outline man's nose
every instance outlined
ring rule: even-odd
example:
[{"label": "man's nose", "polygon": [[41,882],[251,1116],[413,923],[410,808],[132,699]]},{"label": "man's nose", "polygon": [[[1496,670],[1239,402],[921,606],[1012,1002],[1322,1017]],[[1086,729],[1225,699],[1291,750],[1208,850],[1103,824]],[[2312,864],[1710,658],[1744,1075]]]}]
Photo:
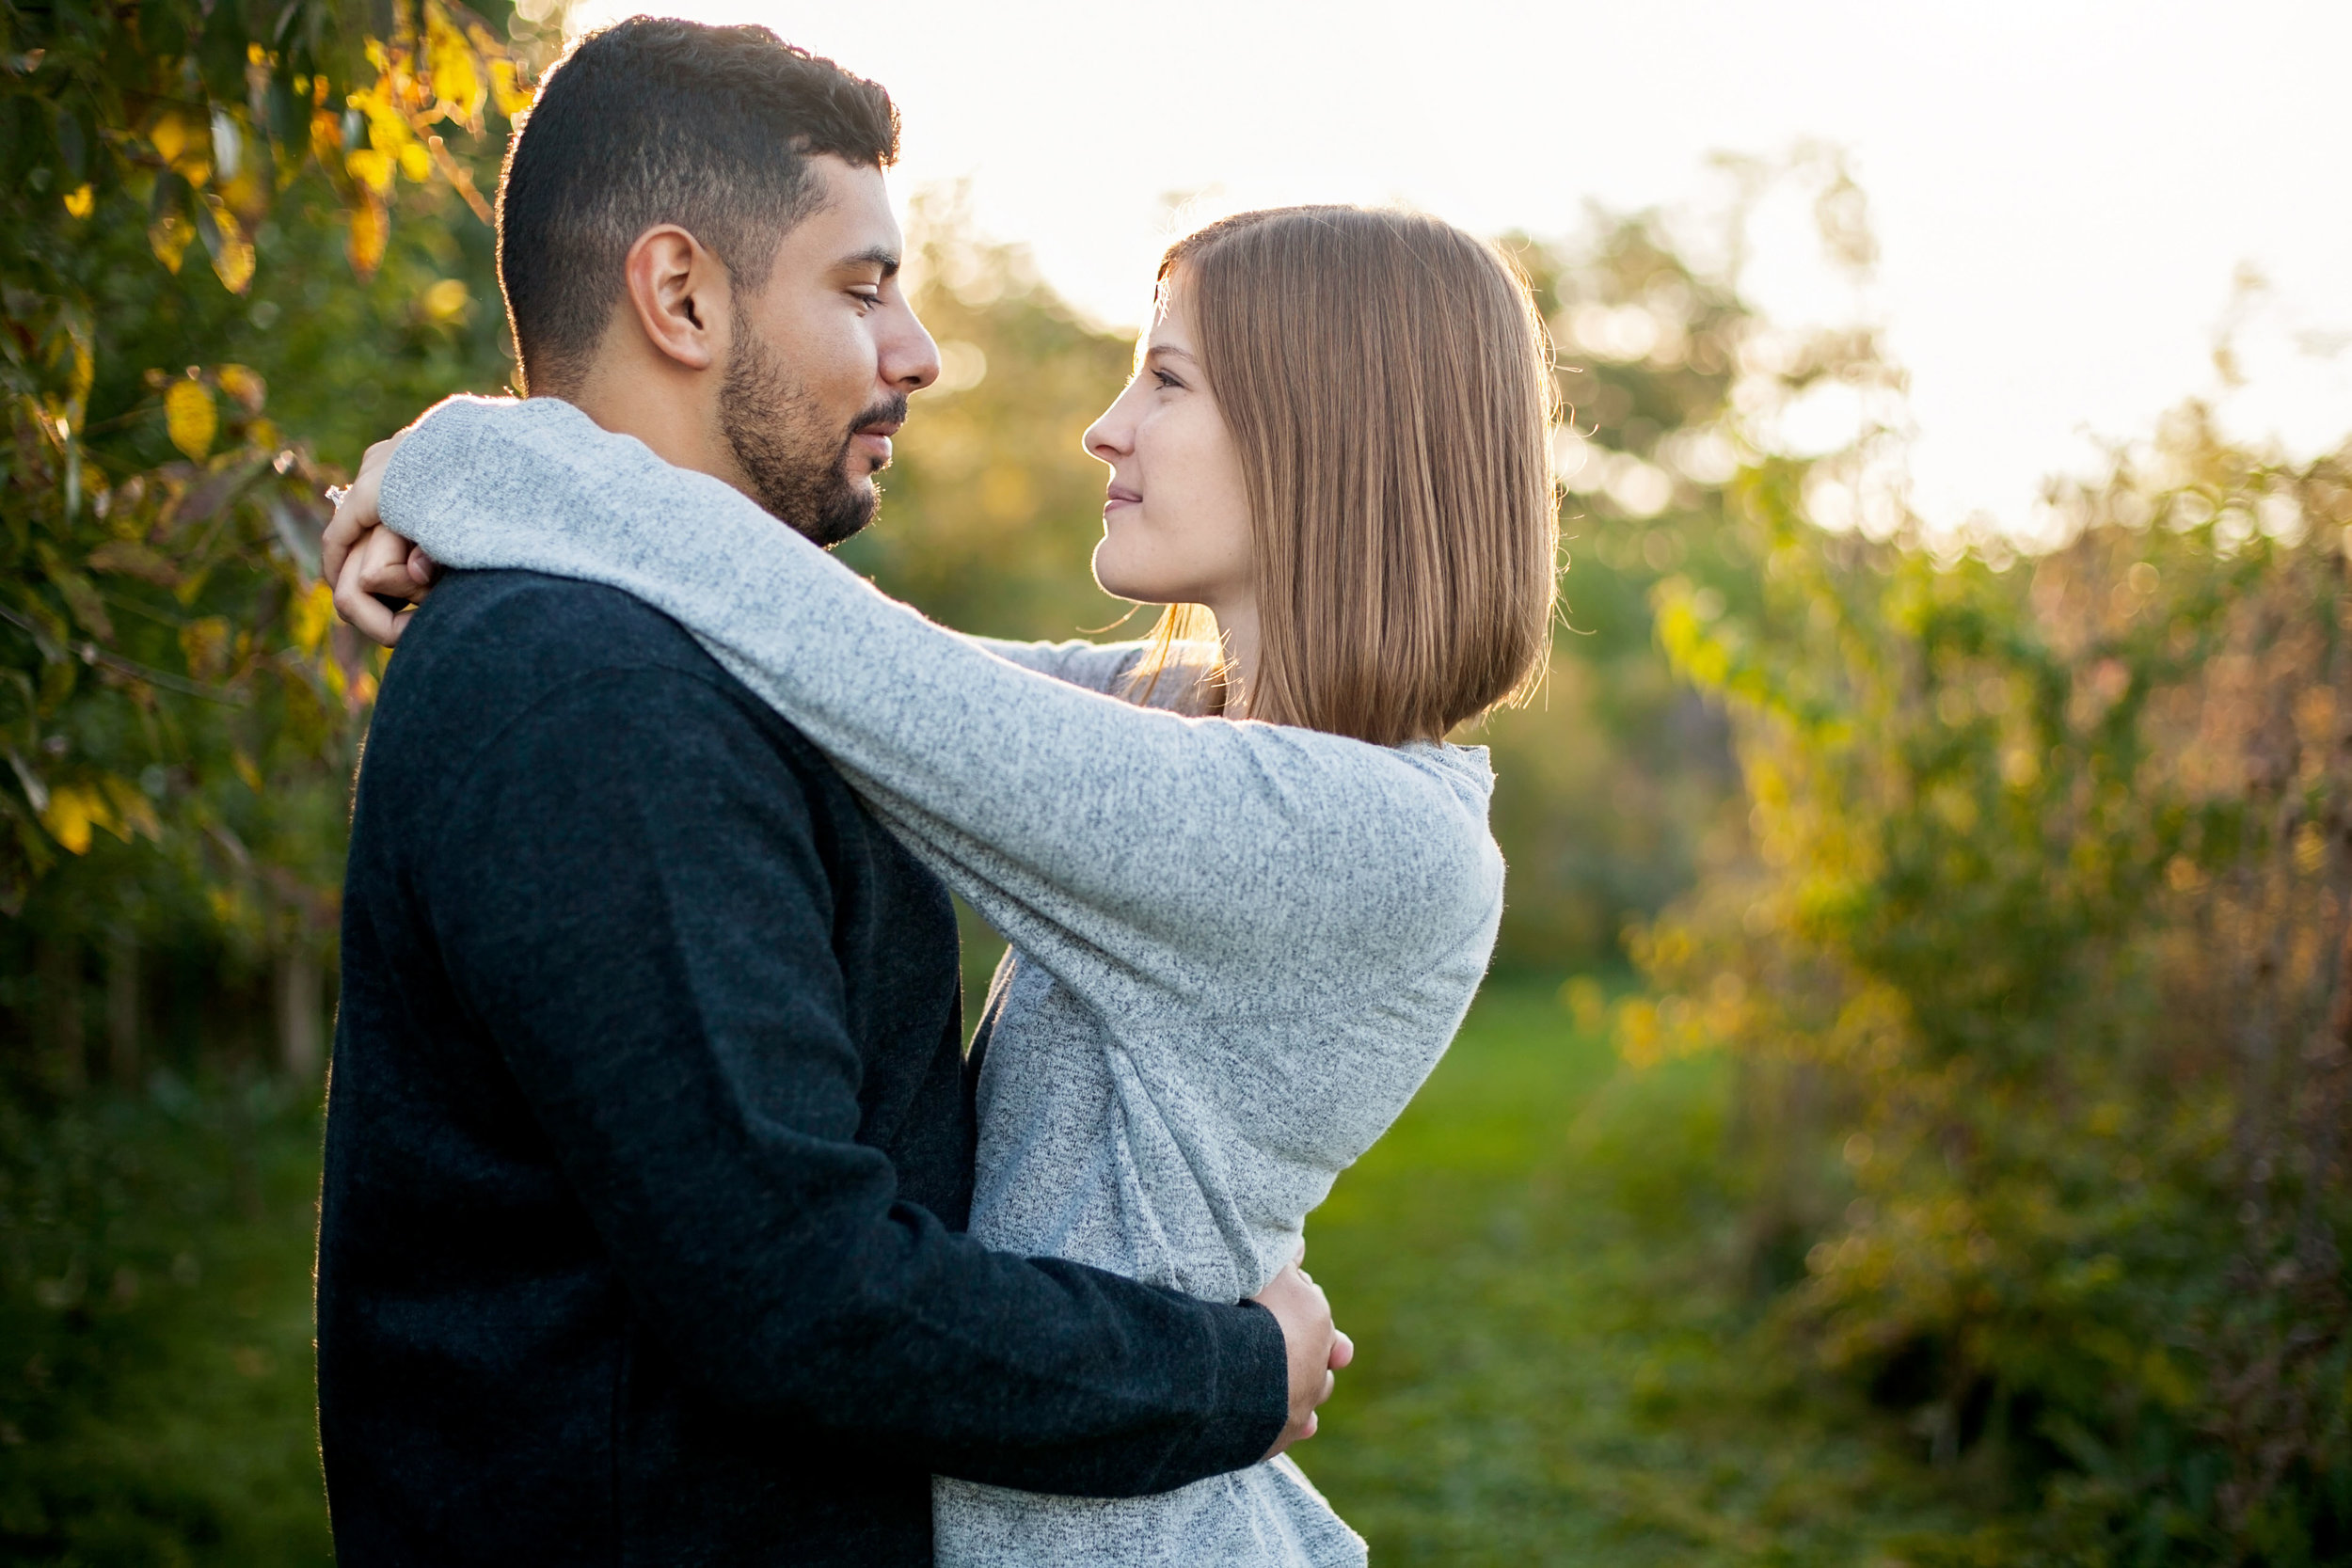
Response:
[{"label": "man's nose", "polygon": [[882,341],[880,370],[883,380],[902,393],[918,390],[937,381],[942,367],[936,343],[909,306],[894,313],[894,329]]}]

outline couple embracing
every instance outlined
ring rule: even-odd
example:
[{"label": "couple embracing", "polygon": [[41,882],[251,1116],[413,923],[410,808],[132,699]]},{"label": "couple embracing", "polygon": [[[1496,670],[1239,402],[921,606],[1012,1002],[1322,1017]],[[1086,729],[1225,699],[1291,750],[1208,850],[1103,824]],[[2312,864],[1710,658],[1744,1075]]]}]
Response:
[{"label": "couple embracing", "polygon": [[[500,194],[500,262],[527,400],[452,400],[372,452],[327,540],[339,608],[380,641],[396,640],[356,788],[318,1250],[319,1419],[337,1545],[345,1563],[1358,1564],[1365,1549],[1289,1458],[1353,1351],[1298,1263],[1305,1217],[1405,1106],[1456,1031],[1486,965],[1502,900],[1486,754],[1445,738],[1525,683],[1545,648],[1555,582],[1548,356],[1525,284],[1487,245],[1427,217],[1329,206],[1251,213],[1200,230],[1168,251],[1133,379],[1083,438],[1109,473],[1096,578],[1112,594],[1169,607],[1145,642],[1020,644],[959,636],[879,594],[823,552],[870,520],[891,438],[939,365],[898,284],[899,236],[884,189],[898,118],[883,89],[751,28],[636,19],[585,38],[557,66],[515,140]],[[967,1046],[948,888],[963,895],[1011,944]]]}]

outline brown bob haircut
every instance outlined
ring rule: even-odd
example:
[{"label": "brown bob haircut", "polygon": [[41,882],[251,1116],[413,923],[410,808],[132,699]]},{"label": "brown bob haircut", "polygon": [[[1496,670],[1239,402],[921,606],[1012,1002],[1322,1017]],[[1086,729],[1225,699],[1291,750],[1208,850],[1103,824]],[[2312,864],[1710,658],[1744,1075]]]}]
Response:
[{"label": "brown bob haircut", "polygon": [[[1528,687],[1546,657],[1556,590],[1557,503],[1549,451],[1556,397],[1543,325],[1522,275],[1495,248],[1447,223],[1414,214],[1341,206],[1305,206],[1247,213],[1203,228],[1168,249],[1157,275],[1163,303],[1177,287],[1190,314],[1201,367],[1248,475],[1261,643],[1249,716],[1387,745],[1439,738]],[[1162,617],[1138,681],[1155,682],[1178,641],[1205,634],[1211,623],[1200,606],[1172,606]]]}]

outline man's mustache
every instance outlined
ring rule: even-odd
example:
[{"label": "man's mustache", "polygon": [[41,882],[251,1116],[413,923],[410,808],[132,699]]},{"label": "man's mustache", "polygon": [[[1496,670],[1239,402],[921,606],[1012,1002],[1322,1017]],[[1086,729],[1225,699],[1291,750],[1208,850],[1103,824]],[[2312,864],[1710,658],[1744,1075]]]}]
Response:
[{"label": "man's mustache", "polygon": [[881,401],[861,411],[852,421],[843,442],[842,452],[845,463],[850,443],[860,433],[876,424],[887,424],[893,427],[903,425],[909,415],[909,401],[906,395],[900,394]]}]

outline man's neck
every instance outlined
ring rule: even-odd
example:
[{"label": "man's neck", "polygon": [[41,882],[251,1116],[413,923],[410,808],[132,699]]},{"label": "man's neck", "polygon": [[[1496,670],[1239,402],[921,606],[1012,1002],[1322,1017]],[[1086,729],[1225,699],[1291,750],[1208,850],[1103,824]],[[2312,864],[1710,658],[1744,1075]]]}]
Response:
[{"label": "man's neck", "polygon": [[750,495],[748,481],[723,436],[702,382],[645,355],[643,364],[613,363],[615,356],[600,355],[579,385],[563,395],[607,432],[637,437],[664,461],[675,467],[708,474]]}]

